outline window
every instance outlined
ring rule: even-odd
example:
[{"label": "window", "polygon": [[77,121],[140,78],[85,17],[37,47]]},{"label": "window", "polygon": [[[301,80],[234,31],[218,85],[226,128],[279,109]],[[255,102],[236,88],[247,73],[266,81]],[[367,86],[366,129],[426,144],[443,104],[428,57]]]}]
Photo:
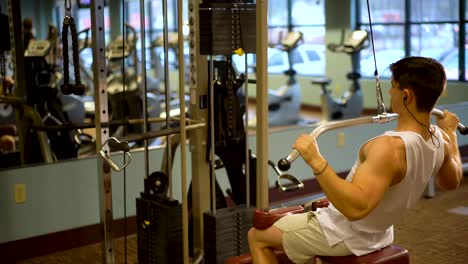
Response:
[{"label": "window", "polygon": [[[325,69],[325,1],[309,0],[268,0],[268,40],[271,47],[268,50],[268,72],[275,74],[282,74],[289,68],[288,63],[287,52],[280,49],[279,44],[288,31],[299,31],[303,33],[303,40],[299,45],[296,51],[292,53],[293,68],[299,75],[325,75]],[[238,70],[242,72],[245,68],[244,56],[232,56]],[[254,62],[252,55],[248,55],[248,65]],[[313,65],[309,64],[313,61]]]},{"label": "window", "polygon": [[[390,73],[388,69],[389,64],[401,58],[409,56],[423,56],[435,58],[444,65],[449,80],[467,81],[467,76],[465,63],[459,63],[465,55],[465,40],[460,46],[460,39],[465,39],[465,29],[460,29],[460,24],[465,28],[466,14],[460,17],[460,5],[465,6],[465,0],[396,0],[392,1],[380,0],[370,1],[370,6],[378,71],[381,76],[389,77]],[[372,76],[374,71],[372,48],[361,51],[361,75],[366,76]],[[357,9],[358,27],[369,30],[369,21],[367,9],[367,1],[359,0]],[[463,75],[458,73],[465,71]]]},{"label": "window", "polygon": [[[280,36],[285,36],[288,31],[299,31],[303,33],[303,41],[295,51],[291,53],[292,57],[293,67],[298,74],[321,75],[325,75],[325,56],[324,52],[325,30],[325,1],[307,0],[270,0],[268,9],[270,15],[268,19],[269,31],[269,42],[278,44]],[[308,61],[310,61],[307,56],[308,52],[323,53],[319,57],[320,62],[315,64],[315,67],[309,67]],[[285,60],[285,64],[284,68],[280,73],[284,72],[287,68],[287,53],[283,51]],[[275,72],[279,72],[275,69],[269,69],[269,73]],[[283,11],[288,9],[288,13]],[[310,14],[314,14],[312,17]]]}]

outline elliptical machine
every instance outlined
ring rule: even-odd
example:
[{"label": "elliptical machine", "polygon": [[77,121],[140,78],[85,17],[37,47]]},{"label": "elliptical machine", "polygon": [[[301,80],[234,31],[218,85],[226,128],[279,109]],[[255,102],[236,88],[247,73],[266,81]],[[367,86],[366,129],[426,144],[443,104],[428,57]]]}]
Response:
[{"label": "elliptical machine", "polygon": [[331,83],[331,79],[327,78],[315,78],[311,81],[313,85],[320,85],[322,90],[321,96],[322,120],[340,120],[358,117],[362,113],[364,101],[359,81],[361,74],[357,72],[358,64],[359,63],[357,53],[363,49],[368,47],[368,32],[364,30],[356,30],[352,32],[348,38],[344,41],[344,31],[343,29],[341,44],[336,44],[332,43],[327,45],[327,47],[330,51],[340,53],[345,53],[351,56],[352,67],[352,71],[346,75],[347,79],[351,81],[351,85],[347,91],[339,98],[334,98],[326,87]]},{"label": "elliptical machine", "polygon": [[[303,39],[303,33],[298,31],[296,32],[288,32],[285,38],[281,40],[279,47],[280,50],[287,52],[288,58],[288,69],[284,73],[288,78],[287,83],[276,90],[269,89],[268,94],[268,122],[269,126],[278,126],[296,124],[300,121],[299,110],[300,112],[301,96],[301,92],[299,84],[295,78],[296,72],[293,67],[292,58],[293,53],[298,46],[299,42]],[[248,127],[256,127],[256,116],[249,121]]]}]

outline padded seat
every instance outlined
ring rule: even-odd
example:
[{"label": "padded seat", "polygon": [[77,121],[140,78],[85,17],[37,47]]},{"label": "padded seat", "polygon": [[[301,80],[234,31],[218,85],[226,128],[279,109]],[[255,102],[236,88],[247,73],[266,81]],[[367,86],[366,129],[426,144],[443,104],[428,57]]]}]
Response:
[{"label": "padded seat", "polygon": [[407,250],[399,246],[395,245],[391,245],[382,249],[363,256],[343,256],[339,257],[323,256],[316,256],[315,258],[320,260],[324,263],[331,264],[409,264],[409,255]]},{"label": "padded seat", "polygon": [[330,84],[331,83],[331,79],[330,79],[326,77],[321,77],[323,78],[318,77],[317,78],[313,78],[311,82],[312,84],[316,85],[320,85],[325,86]]},{"label": "padded seat", "polygon": [[[407,250],[399,246],[395,245],[391,245],[382,249],[363,256],[353,256],[355,255],[347,256],[334,257],[328,256],[317,256],[312,260],[310,260],[306,263],[315,264],[387,264],[409,264],[409,255]],[[244,255],[232,257],[226,260],[225,264],[251,264],[252,260],[250,254],[242,254]],[[283,264],[292,264],[293,262],[287,258],[286,254],[282,251],[276,250],[274,252],[278,259],[278,263]]]}]

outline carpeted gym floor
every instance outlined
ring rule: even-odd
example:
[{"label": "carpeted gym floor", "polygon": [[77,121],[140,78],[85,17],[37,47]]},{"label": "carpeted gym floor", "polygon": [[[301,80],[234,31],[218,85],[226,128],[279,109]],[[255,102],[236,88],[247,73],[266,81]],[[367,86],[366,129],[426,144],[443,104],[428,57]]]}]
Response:
[{"label": "carpeted gym floor", "polygon": [[[432,199],[421,199],[416,207],[395,226],[395,243],[408,249],[410,253],[411,264],[468,264],[468,178],[465,176],[460,188],[454,191],[440,192]],[[27,260],[19,263],[28,264],[46,263],[51,264],[66,264],[70,263],[79,264],[95,264],[102,263],[101,243],[87,246]],[[133,264],[138,262],[137,257],[136,236],[132,235],[127,238],[127,262],[125,260],[124,239],[115,240],[115,263],[127,263]]]},{"label": "carpeted gym floor", "polygon": [[405,247],[409,250],[411,263],[416,264],[432,263],[433,264],[464,264],[468,263],[468,179],[465,175],[463,182],[458,190],[438,193],[435,198],[429,199],[421,199],[418,204],[400,223],[395,226],[395,243]]}]

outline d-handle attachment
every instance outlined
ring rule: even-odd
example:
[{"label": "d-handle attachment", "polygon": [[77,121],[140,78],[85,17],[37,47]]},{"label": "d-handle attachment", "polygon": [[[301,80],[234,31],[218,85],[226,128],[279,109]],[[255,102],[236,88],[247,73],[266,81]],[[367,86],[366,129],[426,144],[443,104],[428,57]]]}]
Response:
[{"label": "d-handle attachment", "polygon": [[[277,189],[278,188],[281,191],[285,192],[289,192],[299,190],[303,188],[304,186],[303,182],[299,179],[289,174],[282,174],[280,175],[279,175],[275,184]],[[292,183],[288,184],[281,183],[285,181],[283,179],[285,179]]]},{"label": "d-handle attachment", "polygon": [[[120,142],[119,140],[114,137],[110,137],[101,147],[101,148],[99,152],[101,156],[106,162],[114,171],[119,172],[121,171],[128,166],[131,162],[131,154],[129,153],[130,147],[128,143],[129,142],[123,141],[125,142]],[[123,151],[128,158],[128,159],[125,164],[121,167],[114,163],[110,157],[110,153],[107,152],[103,150],[103,147],[107,144],[110,148],[118,150]]]},{"label": "d-handle attachment", "polygon": [[[268,164],[274,169],[277,174],[277,179],[275,183],[276,188],[283,192],[289,192],[299,190],[303,188],[304,186],[303,182],[301,180],[290,174],[285,174],[270,160],[268,160]],[[287,181],[285,185],[285,180],[289,181],[288,182]]]}]

